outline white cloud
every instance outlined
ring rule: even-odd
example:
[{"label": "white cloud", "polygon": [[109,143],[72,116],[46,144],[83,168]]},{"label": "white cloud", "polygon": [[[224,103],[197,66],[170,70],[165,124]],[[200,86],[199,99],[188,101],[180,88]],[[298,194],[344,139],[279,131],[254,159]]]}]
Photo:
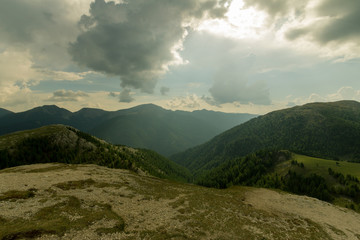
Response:
[{"label": "white cloud", "polygon": [[75,92],[71,90],[58,90],[54,92],[53,93],[52,97],[49,98],[45,101],[54,102],[76,102],[84,100],[84,98],[89,97],[89,96],[87,93],[80,91]]},{"label": "white cloud", "polygon": [[360,101],[360,89],[356,89],[352,87],[348,86],[344,86],[339,89],[334,93],[326,94],[327,95],[322,95],[315,93],[310,94],[310,96],[306,97],[301,97],[295,98],[291,96],[288,96],[286,101],[288,102],[288,105],[302,105],[307,103],[316,102],[328,102],[346,100],[351,100]]},{"label": "white cloud", "polygon": [[95,72],[90,71],[77,73],[78,72],[72,72],[58,71],[47,69],[36,69],[40,76],[39,80],[45,80],[45,79],[57,81],[75,81],[83,79],[89,74],[93,74]]},{"label": "white cloud", "polygon": [[206,103],[203,99],[199,97],[195,94],[191,94],[186,96],[181,97],[177,97],[173,98],[167,102],[166,106],[172,109],[183,110],[193,110],[202,109],[203,107]]}]

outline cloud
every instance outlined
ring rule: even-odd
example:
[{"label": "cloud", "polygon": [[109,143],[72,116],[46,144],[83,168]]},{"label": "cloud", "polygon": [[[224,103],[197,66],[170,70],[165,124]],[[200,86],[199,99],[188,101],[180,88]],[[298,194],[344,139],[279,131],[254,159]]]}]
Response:
[{"label": "cloud", "polygon": [[79,72],[81,73],[73,72],[58,71],[47,69],[35,69],[41,76],[41,80],[46,79],[48,79],[58,81],[75,81],[79,80],[84,79],[85,76],[89,74],[90,74],[94,73],[90,71],[86,72]]},{"label": "cloud", "polygon": [[328,99],[332,101],[343,100],[360,100],[360,90],[357,90],[352,87],[348,86],[344,86],[346,87],[341,87],[336,93],[330,94],[327,97]]},{"label": "cloud", "polygon": [[25,0],[0,0],[0,44],[4,44],[6,48],[10,47],[15,48],[19,51],[29,51],[37,67],[45,67],[50,66],[56,68],[67,66],[71,60],[66,50],[70,41],[74,41],[79,33],[77,22],[81,15],[87,12],[90,0],[79,1],[61,0],[35,0],[31,1]]},{"label": "cloud", "polygon": [[109,91],[108,96],[113,97],[117,97],[121,94],[113,92],[110,92]]},{"label": "cloud", "polygon": [[215,79],[213,86],[209,90],[214,100],[218,104],[230,103],[237,102],[243,104],[250,104],[248,103],[263,105],[267,105],[271,104],[270,96],[269,95],[269,91],[265,83],[259,81],[254,83],[250,83],[242,76],[228,74],[224,74],[219,78]]},{"label": "cloud", "polygon": [[360,8],[360,1],[356,0],[348,0],[344,1],[332,0],[306,0],[302,1],[292,0],[244,0],[245,3],[244,8],[250,8],[254,7],[258,10],[261,10],[267,14],[268,29],[262,29],[262,31],[271,31],[279,41],[286,40],[296,49],[300,51],[312,51],[316,52],[321,56],[336,58],[341,57],[345,59],[356,58],[360,56],[360,28],[358,27],[360,20],[359,10]]},{"label": "cloud", "polygon": [[87,93],[80,91],[75,92],[71,90],[58,90],[53,93],[53,96],[48,99],[47,100],[47,101],[56,102],[76,102],[81,100],[85,97],[89,97],[89,95]]},{"label": "cloud", "polygon": [[139,89],[144,92],[152,93],[159,77],[165,73],[170,65],[180,63],[179,51],[187,32],[187,28],[204,18],[212,18],[223,17],[227,10],[224,6],[226,1],[221,0],[203,0],[199,1],[187,0],[178,1],[158,0],[135,0],[122,2],[117,4],[111,1],[97,0],[91,4],[89,15],[83,15],[79,23],[84,30],[70,46],[69,51],[74,61],[93,70],[111,75],[120,76],[122,87]]},{"label": "cloud", "polygon": [[132,95],[131,90],[129,89],[124,89],[120,92],[119,97],[119,102],[129,103],[135,100],[131,95]]},{"label": "cloud", "polygon": [[359,12],[360,6],[360,1],[356,0],[339,1],[335,0],[324,0],[315,9],[318,20],[311,24],[303,27],[296,27],[289,30],[286,34],[287,38],[291,40],[303,37],[309,37],[322,44],[327,44],[331,42],[337,42],[341,43],[346,42],[351,42],[359,46],[360,34],[360,27],[359,29],[360,16]]},{"label": "cloud", "polygon": [[[277,18],[287,17],[288,18],[293,14],[298,17],[302,16],[304,14],[304,10],[307,4],[307,3],[312,0],[305,0],[301,1],[295,0],[244,0],[245,5],[243,6],[246,8],[250,7],[254,7],[258,9],[268,13],[269,21],[275,23],[274,20]],[[277,25],[279,23],[277,22],[276,22]]]},{"label": "cloud", "polygon": [[244,3],[245,3],[245,7],[253,6],[259,9],[263,10],[267,12],[272,16],[275,16],[279,14],[283,14],[288,11],[289,5],[289,1],[283,0],[245,0]]},{"label": "cloud", "polygon": [[325,95],[321,95],[316,93],[312,93],[309,97],[291,98],[291,97],[287,99],[288,101],[288,105],[302,105],[306,103],[315,102],[328,102],[346,100],[353,100],[360,101],[360,89],[356,89],[352,87],[348,86],[345,86],[340,88],[334,93],[327,94]]},{"label": "cloud", "polygon": [[189,95],[181,97],[176,97],[167,102],[167,106],[172,109],[190,109],[192,110],[201,108],[201,107],[203,104],[203,100],[196,95],[194,94],[190,94],[192,95]]},{"label": "cloud", "polygon": [[166,87],[161,87],[160,90],[161,95],[165,96],[170,90],[170,88]]},{"label": "cloud", "polygon": [[268,89],[265,81],[253,80],[249,79],[255,67],[257,67],[256,62],[256,54],[250,54],[247,56],[242,58],[238,58],[236,62],[232,62],[233,58],[223,59],[223,65],[219,66],[218,71],[214,75],[214,81],[212,86],[209,90],[214,102],[219,105],[221,104],[232,103],[236,102],[242,104],[249,104],[249,103],[261,105],[269,105],[271,102]]},{"label": "cloud", "polygon": [[209,97],[204,95],[205,96],[203,96],[200,98],[208,104],[212,106],[215,106],[221,108],[221,105],[216,101],[215,101],[213,97]]}]

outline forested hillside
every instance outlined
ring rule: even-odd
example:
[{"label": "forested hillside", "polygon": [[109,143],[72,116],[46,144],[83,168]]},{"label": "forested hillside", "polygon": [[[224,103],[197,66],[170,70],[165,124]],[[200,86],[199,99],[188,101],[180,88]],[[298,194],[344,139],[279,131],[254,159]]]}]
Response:
[{"label": "forested hillside", "polygon": [[[277,151],[263,150],[246,156],[232,159],[211,170],[205,172],[197,179],[197,184],[209,187],[220,188],[227,188],[234,185],[251,186],[277,189],[301,195],[305,195],[329,202],[358,211],[360,211],[360,182],[358,177],[350,174],[347,170],[345,174],[338,171],[345,172],[340,166],[342,163],[329,160],[323,160],[319,159],[322,163],[311,164],[308,160],[304,165],[302,160],[306,156],[294,155],[287,151]],[[354,169],[360,172],[360,163],[352,163]],[[327,171],[320,170],[319,164],[328,166]]]},{"label": "forested hillside", "polygon": [[7,110],[2,108],[0,108],[0,118],[6,115],[13,113],[13,112]]},{"label": "forested hillside", "polygon": [[174,163],[162,156],[150,150],[134,149],[129,147],[112,145],[80,131],[74,128],[61,125],[52,125],[37,129],[18,132],[8,135],[0,136],[0,169],[22,165],[41,163],[57,162],[74,164],[85,163],[89,163],[107,167],[128,169],[136,172],[140,170],[154,176],[182,181],[190,181],[190,174],[186,169]]},{"label": "forested hillside", "polygon": [[266,149],[285,149],[297,153],[331,159],[336,159],[352,161],[360,161],[360,103],[355,101],[340,101],[331,103],[312,103],[287,109],[276,111],[253,119],[229,130],[215,137],[207,143],[190,149],[184,152],[170,157],[176,162],[188,168],[196,173],[218,166],[225,161],[236,157],[240,157],[259,150]]}]

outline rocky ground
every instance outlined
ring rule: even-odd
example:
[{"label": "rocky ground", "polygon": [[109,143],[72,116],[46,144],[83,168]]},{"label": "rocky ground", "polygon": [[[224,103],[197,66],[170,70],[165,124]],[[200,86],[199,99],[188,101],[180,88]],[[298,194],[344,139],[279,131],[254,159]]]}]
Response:
[{"label": "rocky ground", "polygon": [[308,197],[298,196],[271,190],[241,187],[234,187],[224,190],[211,189],[188,184],[182,184],[137,174],[126,170],[112,169],[91,165],[37,164],[7,169],[0,171],[0,239],[22,239],[26,238],[49,239],[360,239],[360,214]]}]

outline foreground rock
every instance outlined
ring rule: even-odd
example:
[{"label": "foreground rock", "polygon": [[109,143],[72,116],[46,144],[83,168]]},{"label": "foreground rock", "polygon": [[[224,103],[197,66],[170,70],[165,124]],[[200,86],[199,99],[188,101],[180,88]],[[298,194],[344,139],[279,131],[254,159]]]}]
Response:
[{"label": "foreground rock", "polygon": [[360,215],[350,210],[337,207],[312,198],[281,193],[265,189],[235,187],[225,190],[210,189],[187,184],[182,184],[136,174],[127,170],[111,169],[94,165],[38,164],[7,169],[0,171],[0,239],[18,239],[27,238],[50,239],[360,239]]}]

